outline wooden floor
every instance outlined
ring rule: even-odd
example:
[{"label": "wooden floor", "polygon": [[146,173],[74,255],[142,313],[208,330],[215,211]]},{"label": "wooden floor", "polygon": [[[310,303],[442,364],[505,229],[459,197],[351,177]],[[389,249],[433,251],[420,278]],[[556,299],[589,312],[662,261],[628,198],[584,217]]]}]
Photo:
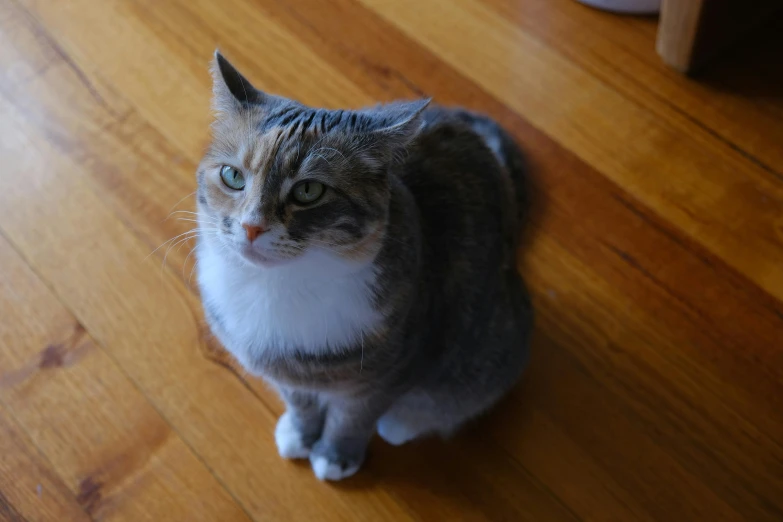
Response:
[{"label": "wooden floor", "polygon": [[[731,57],[697,83],[664,68],[654,51],[656,20],[610,16],[566,0],[1,0],[0,16],[0,519],[12,521],[485,520],[532,521],[782,521],[783,515],[783,72],[783,46],[760,34],[755,51]],[[152,250],[191,225],[168,216],[174,210],[194,209],[195,166],[208,139],[210,80],[206,67],[217,45],[261,88],[317,105],[346,108],[421,94],[490,113],[512,131],[527,152],[539,193],[532,235],[519,263],[535,294],[539,322],[527,377],[494,413],[451,442],[429,441],[395,449],[375,440],[367,466],[357,477],[337,485],[319,483],[307,467],[278,459],[271,434],[281,406],[263,384],[244,377],[204,332],[198,296],[190,283],[190,243]]]}]

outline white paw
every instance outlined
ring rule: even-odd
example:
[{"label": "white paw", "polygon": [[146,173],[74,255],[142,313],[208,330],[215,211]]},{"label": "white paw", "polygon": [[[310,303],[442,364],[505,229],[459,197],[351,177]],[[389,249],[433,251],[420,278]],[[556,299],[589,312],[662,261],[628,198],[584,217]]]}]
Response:
[{"label": "white paw", "polygon": [[411,431],[403,424],[394,421],[386,417],[381,417],[377,424],[377,431],[380,437],[388,443],[394,446],[399,446],[412,440],[418,435]]},{"label": "white paw", "polygon": [[336,463],[331,461],[325,457],[319,456],[311,457],[311,466],[316,477],[321,480],[337,481],[350,476],[356,473],[360,467],[360,464],[347,467],[343,467]]},{"label": "white paw", "polygon": [[300,432],[295,427],[290,414],[286,412],[279,418],[275,432],[275,440],[280,456],[287,459],[307,459],[310,453],[310,448],[304,445],[302,439]]}]

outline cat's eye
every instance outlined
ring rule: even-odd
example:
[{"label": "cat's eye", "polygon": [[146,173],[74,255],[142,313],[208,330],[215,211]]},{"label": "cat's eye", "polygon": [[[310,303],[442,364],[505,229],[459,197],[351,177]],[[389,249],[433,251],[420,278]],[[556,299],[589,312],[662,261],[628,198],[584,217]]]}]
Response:
[{"label": "cat's eye", "polygon": [[227,165],[221,166],[220,176],[224,184],[228,187],[234,190],[242,190],[245,186],[245,177],[235,168]]},{"label": "cat's eye", "polygon": [[325,186],[319,182],[313,181],[304,181],[299,183],[294,187],[292,195],[293,199],[298,203],[305,205],[313,203],[321,197],[325,191]]}]

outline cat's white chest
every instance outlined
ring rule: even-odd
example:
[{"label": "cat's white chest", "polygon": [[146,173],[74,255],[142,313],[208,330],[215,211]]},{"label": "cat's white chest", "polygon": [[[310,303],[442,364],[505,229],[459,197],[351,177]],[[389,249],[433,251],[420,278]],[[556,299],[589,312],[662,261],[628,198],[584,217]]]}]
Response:
[{"label": "cat's white chest", "polygon": [[314,353],[337,350],[361,341],[363,333],[373,330],[381,320],[381,315],[373,308],[371,286],[374,281],[374,273],[370,265],[359,269],[325,253],[313,252],[284,266],[269,268],[250,266],[227,258],[207,245],[200,245],[199,250],[198,278],[205,306],[214,312],[220,327],[216,333],[225,346],[248,370],[253,371],[253,361],[266,351],[273,350],[284,356],[286,351],[296,350]]}]

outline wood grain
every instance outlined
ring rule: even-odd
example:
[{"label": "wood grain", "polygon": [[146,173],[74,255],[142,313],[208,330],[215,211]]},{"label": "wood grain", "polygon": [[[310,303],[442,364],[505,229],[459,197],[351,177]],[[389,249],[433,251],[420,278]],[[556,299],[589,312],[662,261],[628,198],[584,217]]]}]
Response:
[{"label": "wood grain", "polygon": [[[660,64],[654,52],[655,21],[606,15],[567,0],[469,0],[389,3],[374,0],[76,1],[17,0],[0,6],[0,215],[0,520],[457,520],[776,521],[783,518],[783,183],[783,105],[773,43],[747,63],[729,62],[701,84],[684,79]],[[173,210],[193,210],[193,171],[208,137],[210,81],[205,65],[218,45],[259,87],[315,105],[353,107],[393,98],[432,95],[440,103],[464,105],[494,115],[526,149],[538,207],[519,263],[533,291],[538,321],[530,372],[498,410],[452,441],[426,441],[395,449],[376,441],[364,472],[342,485],[321,485],[307,468],[278,459],[271,432],[282,405],[264,385],[245,376],[203,329],[198,297],[189,283],[191,242],[155,248],[192,227]]]},{"label": "wood grain", "polygon": [[[660,59],[650,45],[650,35],[656,34],[657,22],[654,18],[638,17],[623,18],[621,23],[615,18],[575,2],[492,0],[488,3],[501,15],[510,19],[527,33],[585,69],[629,99],[636,101],[666,121],[670,121],[702,140],[718,139],[738,146],[741,154],[749,155],[765,169],[779,176],[783,157],[783,122],[774,100],[770,103],[769,97],[783,82],[775,57],[783,51],[783,39],[774,37],[774,28],[759,34],[760,41],[752,42],[735,54],[728,54],[701,75],[701,82],[695,82],[668,68],[660,66]],[[757,85],[753,77],[761,77]],[[740,77],[747,79],[738,81],[732,79]]]},{"label": "wood grain", "polygon": [[12,522],[62,520],[77,522],[86,522],[91,519],[83,510],[67,487],[56,474],[27,437],[23,428],[16,423],[4,406],[0,403],[0,449],[4,458],[0,461],[0,520]]},{"label": "wood grain", "polygon": [[[213,520],[218,519],[247,520],[215,478],[106,354],[4,240],[0,239],[0,305],[4,311],[3,348],[0,354],[0,397],[9,416],[14,416],[53,470],[22,475],[25,481],[55,476],[65,481],[67,496],[87,516],[131,521],[164,519]],[[56,484],[46,484],[47,497],[63,490]],[[35,492],[38,486],[27,484],[27,493]]]}]

